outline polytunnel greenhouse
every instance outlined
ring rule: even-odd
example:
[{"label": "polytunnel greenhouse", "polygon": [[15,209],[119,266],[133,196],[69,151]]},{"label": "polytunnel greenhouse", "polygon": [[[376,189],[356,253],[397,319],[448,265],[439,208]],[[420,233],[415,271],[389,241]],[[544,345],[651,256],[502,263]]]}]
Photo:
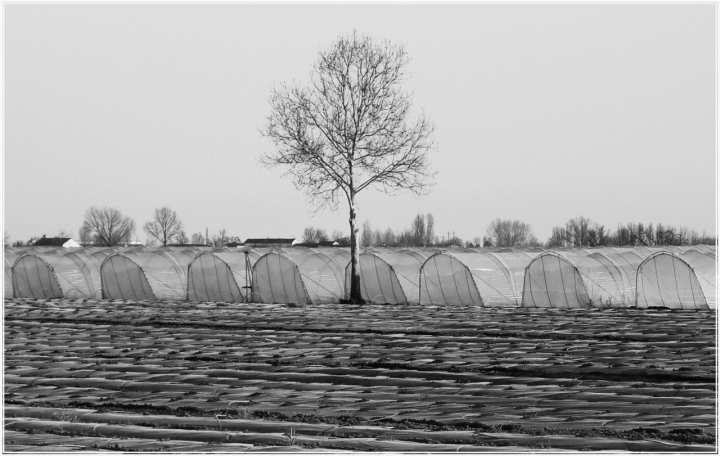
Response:
[{"label": "polytunnel greenhouse", "polygon": [[93,276],[97,270],[95,265],[87,258],[76,255],[62,255],[42,253],[31,253],[25,252],[15,260],[12,269],[12,284],[14,296],[24,298],[67,298],[71,299],[84,298],[96,298],[98,293],[97,281]]},{"label": "polytunnel greenhouse", "polygon": [[670,252],[656,252],[645,259],[638,268],[637,277],[636,306],[642,308],[658,306],[680,309],[698,309],[705,310],[709,308],[708,302],[697,275],[692,267],[678,255]]},{"label": "polytunnel greenhouse", "polygon": [[567,251],[562,253],[552,252],[542,253],[529,264],[525,273],[522,300],[522,307],[579,308],[606,306],[627,306],[632,304],[625,288],[629,283],[617,265],[606,257],[595,258],[584,252]]},{"label": "polytunnel greenhouse", "polygon": [[[685,309],[716,308],[717,263],[715,246],[693,246],[578,248],[567,248],[544,252],[514,249],[476,249],[370,248],[360,254],[359,272],[362,297],[368,302],[402,304],[575,308],[596,307],[648,307],[661,306]],[[85,298],[98,299],[297,303],[307,304],[336,303],[348,297],[350,285],[350,252],[341,248],[316,248],[250,249],[247,253],[233,248],[173,247],[142,249],[124,247],[71,249],[22,247],[5,249],[5,298]]]},{"label": "polytunnel greenhouse", "polygon": [[321,253],[307,249],[291,253],[286,250],[282,253],[274,252],[268,252],[257,260],[253,269],[252,296],[253,302],[276,303],[317,304],[338,302],[342,299],[344,294],[342,273],[345,263],[350,255],[341,251],[328,251]]},{"label": "polytunnel greenhouse", "polygon": [[695,273],[701,286],[709,307],[715,309],[717,302],[716,279],[717,278],[716,267],[717,263],[715,254],[710,252],[706,253],[696,250],[688,250],[679,255],[679,256],[688,263]]},{"label": "polytunnel greenhouse", "polygon": [[525,268],[536,254],[532,252],[517,252],[507,249],[503,251],[475,251],[469,252],[439,253],[432,256],[423,264],[420,275],[420,302],[425,304],[484,306],[495,306],[518,307],[522,296],[523,276]]},{"label": "polytunnel greenhouse", "polygon": [[106,299],[139,300],[168,300],[173,301],[186,300],[187,268],[190,261],[186,255],[177,255],[168,251],[136,252],[126,252],[110,254],[103,262],[100,269],[102,281],[102,296]]},{"label": "polytunnel greenhouse", "polygon": [[247,265],[245,252],[231,251],[209,251],[198,254],[190,263],[188,269],[188,300],[196,302],[212,301],[217,302],[248,302],[250,292],[249,287],[252,280],[252,269],[259,258],[259,254],[253,250],[247,253]]},{"label": "polytunnel greenhouse", "polygon": [[13,289],[13,278],[12,267],[19,255],[12,251],[6,249],[4,255],[4,298],[11,298],[15,297]]},{"label": "polytunnel greenhouse", "polygon": [[[359,269],[361,296],[365,301],[373,303],[404,304],[416,304],[420,303],[419,288],[419,273],[425,256],[421,252],[415,251],[411,252],[393,251],[386,249],[376,249],[359,254]],[[351,273],[351,263],[345,267],[344,280],[346,292],[349,296]]]}]

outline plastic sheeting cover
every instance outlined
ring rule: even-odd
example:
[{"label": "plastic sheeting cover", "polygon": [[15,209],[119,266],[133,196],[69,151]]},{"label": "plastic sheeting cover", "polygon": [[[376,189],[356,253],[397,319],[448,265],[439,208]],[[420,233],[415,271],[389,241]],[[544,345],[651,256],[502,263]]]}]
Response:
[{"label": "plastic sheeting cover", "polygon": [[107,257],[101,266],[102,288],[102,295],[104,299],[143,300],[156,300],[153,292],[143,271],[138,264],[133,261],[130,257],[122,254],[114,254]]},{"label": "plastic sheeting cover", "polygon": [[[152,299],[176,301],[183,301],[187,299],[186,291],[187,269],[190,259],[183,255],[176,256],[171,252],[138,252],[131,256],[128,252],[112,254],[103,262],[101,269],[103,296],[113,299]],[[146,289],[146,285],[150,287],[151,293]]]},{"label": "plastic sheeting cover", "polygon": [[[375,303],[403,304],[420,302],[419,291],[419,274],[422,263],[415,255],[401,252],[395,253],[385,253],[387,250],[375,249],[375,252],[364,252],[359,257],[359,268],[361,295],[364,301]],[[351,264],[348,264],[345,270],[345,291],[349,296],[351,275]]]},{"label": "plastic sheeting cover", "polygon": [[13,278],[12,267],[14,263],[17,259],[19,255],[10,250],[6,248],[4,254],[4,297],[10,299],[14,297],[13,286]]},{"label": "plastic sheeting cover", "polygon": [[522,303],[522,307],[574,308],[582,308],[589,307],[591,302],[579,271],[574,265],[559,254],[551,252],[545,252],[533,260],[529,265],[525,274]]},{"label": "plastic sheeting cover", "polygon": [[453,255],[448,253],[438,253],[428,258],[422,266],[420,276],[420,304],[458,305],[471,306],[484,306],[483,300],[471,272],[465,264]]},{"label": "plastic sheeting cover", "polygon": [[14,297],[35,299],[46,298],[59,298],[63,297],[63,291],[51,266],[43,259],[40,256],[26,253],[18,258],[13,266],[13,272],[12,277],[13,283]]},{"label": "plastic sheeting cover", "polygon": [[252,294],[252,302],[271,303],[286,303],[309,304],[309,298],[296,264],[283,254],[271,252],[264,255],[256,262],[253,273]]},{"label": "plastic sheeting cover", "polygon": [[210,301],[221,302],[245,302],[249,300],[250,291],[249,287],[252,280],[252,268],[260,256],[255,252],[248,252],[250,275],[246,274],[246,260],[245,253],[241,251],[212,251],[198,254],[188,266],[188,300],[196,302]]},{"label": "plastic sheeting cover", "polygon": [[637,275],[636,300],[636,306],[643,308],[655,306],[660,306],[679,309],[709,309],[708,303],[697,277],[690,265],[679,256],[669,252],[658,252],[645,259],[638,269]]}]

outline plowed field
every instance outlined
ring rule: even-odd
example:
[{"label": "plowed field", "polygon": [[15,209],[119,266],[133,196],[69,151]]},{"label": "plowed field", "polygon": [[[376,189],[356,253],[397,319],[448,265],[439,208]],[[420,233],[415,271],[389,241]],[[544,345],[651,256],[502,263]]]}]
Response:
[{"label": "plowed field", "polygon": [[716,312],[611,310],[576,311],[402,306],[362,306],[333,305],[296,307],[282,305],[5,299],[4,328],[5,451],[135,450],[184,452],[239,451],[445,451],[488,452],[610,450],[683,452],[716,451]]}]

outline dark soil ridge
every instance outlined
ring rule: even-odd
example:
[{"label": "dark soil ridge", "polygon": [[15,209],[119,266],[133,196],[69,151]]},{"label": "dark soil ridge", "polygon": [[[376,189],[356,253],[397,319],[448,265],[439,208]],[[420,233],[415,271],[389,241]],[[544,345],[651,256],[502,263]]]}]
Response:
[{"label": "dark soil ridge", "polygon": [[[451,373],[472,373],[484,375],[498,375],[514,377],[554,378],[561,378],[577,380],[591,380],[630,381],[652,383],[677,382],[700,383],[716,383],[718,378],[714,375],[682,375],[660,372],[648,372],[644,369],[617,374],[607,371],[574,372],[570,377],[567,371],[559,372],[554,372],[548,368],[539,369],[531,367],[526,368],[494,366],[489,368],[465,367],[454,364],[446,370]],[[363,369],[403,370],[428,371],[437,371],[437,368],[429,366],[410,366],[410,364],[381,362],[369,363],[350,363],[348,367]]]},{"label": "dark soil ridge", "polygon": [[[336,418],[302,414],[288,415],[278,412],[252,411],[248,416],[240,418],[238,410],[221,408],[210,410],[189,406],[174,407],[143,404],[108,403],[100,405],[90,402],[77,401],[66,404],[58,404],[51,402],[37,402],[25,403],[21,401],[7,400],[5,404],[29,407],[56,408],[72,413],[68,408],[93,409],[97,413],[123,412],[137,413],[141,416],[161,416],[207,418],[215,419],[205,424],[162,424],[133,420],[134,425],[163,429],[204,430],[217,427],[222,429],[222,421],[237,419],[269,421],[293,429],[297,434],[316,435],[319,429],[295,427],[291,423],[332,425],[336,427],[371,426],[381,425],[390,426],[395,430],[414,430],[427,432],[466,431],[497,433],[522,434],[533,436],[555,435],[582,438],[602,437],[635,441],[648,439],[661,440],[691,445],[695,444],[716,445],[716,436],[704,433],[701,428],[679,428],[666,432],[657,429],[640,427],[629,430],[620,430],[604,428],[577,429],[547,428],[542,429],[525,427],[520,424],[507,424],[490,426],[477,421],[456,422],[451,424],[425,419],[398,419],[379,417],[365,420],[348,415],[343,415]],[[465,443],[461,441],[439,441],[430,434],[403,439],[421,443],[425,442],[444,443]],[[89,423],[88,416],[93,417],[91,412],[82,416]],[[327,430],[322,430],[322,434],[327,434]]]},{"label": "dark soil ridge", "polygon": [[[425,330],[412,330],[408,331],[401,328],[378,329],[368,328],[359,329],[351,328],[329,328],[301,326],[270,325],[262,323],[253,324],[215,323],[186,321],[147,319],[134,319],[80,318],[20,317],[6,315],[5,322],[10,323],[14,321],[26,321],[42,323],[56,323],[79,324],[91,323],[97,325],[128,326],[141,327],[145,326],[161,328],[170,327],[185,327],[200,328],[212,330],[253,330],[314,333],[371,334],[385,335],[401,333],[405,335],[459,337],[482,337],[553,340],[582,340],[616,342],[639,342],[649,343],[667,340],[668,336],[655,334],[642,337],[638,336],[593,335],[577,333],[561,333],[550,331],[539,332],[535,330],[524,332],[520,331],[487,330],[464,328]],[[708,346],[712,346],[712,337],[708,334]]]},{"label": "dark soil ridge", "polygon": [[[676,369],[679,373],[658,371],[649,373],[647,368],[628,369],[623,372],[614,372],[608,369],[588,371],[575,370],[571,374],[566,370],[557,371],[547,366],[510,367],[494,366],[486,368],[478,367],[470,367],[454,364],[444,369],[427,365],[412,365],[408,363],[383,361],[369,362],[330,361],[314,360],[309,362],[295,361],[283,361],[275,359],[256,360],[246,359],[242,363],[249,364],[269,365],[275,367],[323,367],[331,369],[346,369],[396,371],[404,371],[398,378],[402,379],[406,373],[412,372],[435,373],[432,380],[449,380],[458,383],[469,383],[474,381],[472,374],[490,376],[527,377],[550,379],[565,379],[569,381],[599,380],[644,383],[692,383],[717,384],[717,375],[693,375],[684,370]],[[171,358],[159,356],[152,359],[176,359],[191,362],[227,362],[224,358],[209,356],[194,356]],[[348,373],[339,372],[331,375],[342,378],[347,382],[352,382],[345,377]],[[94,358],[116,358],[103,354],[95,354]]]}]

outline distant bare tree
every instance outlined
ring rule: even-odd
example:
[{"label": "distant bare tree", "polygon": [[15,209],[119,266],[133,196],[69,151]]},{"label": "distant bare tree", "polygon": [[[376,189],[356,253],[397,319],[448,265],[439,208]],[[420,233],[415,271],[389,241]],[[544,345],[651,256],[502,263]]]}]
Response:
[{"label": "distant bare tree", "polygon": [[203,236],[202,232],[192,233],[190,243],[196,245],[205,245],[206,243],[205,237]]},{"label": "distant bare tree", "polygon": [[427,213],[425,219],[425,237],[423,243],[424,246],[428,247],[435,243],[434,217],[431,213]]},{"label": "distant bare tree", "polygon": [[227,230],[223,228],[223,229],[219,230],[218,234],[213,235],[209,240],[210,244],[215,247],[221,247],[228,243],[230,238],[227,233]]},{"label": "distant bare tree", "polygon": [[92,206],[88,209],[84,216],[84,221],[81,230],[84,236],[89,237],[94,240],[96,244],[104,246],[113,246],[130,241],[131,237],[135,230],[135,225],[133,220],[128,217],[123,215],[118,209],[106,207],[100,208]]},{"label": "distant bare tree", "polygon": [[388,246],[392,246],[392,245],[396,244],[396,236],[393,230],[389,227],[388,227],[383,235],[383,243]]},{"label": "distant bare tree", "polygon": [[90,229],[84,224],[78,230],[79,243],[84,244],[93,244],[95,240]]},{"label": "distant bare tree", "polygon": [[515,220],[502,220],[498,218],[490,223],[487,230],[487,234],[493,241],[493,245],[497,247],[509,247],[525,245],[531,237],[532,231],[529,224]]},{"label": "distant bare tree", "polygon": [[332,240],[338,243],[338,245],[343,246],[349,246],[350,244],[350,240],[349,236],[347,236],[340,230],[334,230],[330,238]]},{"label": "distant bare tree", "polygon": [[[562,226],[557,226],[552,229],[552,233],[546,244],[549,247],[583,246],[588,247],[604,246],[611,242],[610,232],[605,227],[587,218],[581,216],[569,220]],[[631,238],[636,242],[638,238],[638,227],[633,224],[632,232],[620,226],[617,231],[619,240],[625,239],[628,243]]]},{"label": "distant bare tree", "polygon": [[535,235],[531,233],[529,236],[525,245],[529,247],[539,247],[542,245],[541,244],[538,240]]},{"label": "distant bare tree", "polygon": [[425,216],[422,214],[418,214],[413,220],[411,225],[412,235],[412,246],[423,246],[426,239],[425,226]]},{"label": "distant bare tree", "polygon": [[379,229],[375,229],[373,232],[373,245],[382,245],[384,244],[383,237],[383,232]]},{"label": "distant bare tree", "polygon": [[263,134],[274,142],[278,151],[264,155],[263,162],[268,166],[283,166],[294,180],[296,188],[304,190],[318,207],[337,208],[341,198],[346,199],[349,209],[351,249],[349,298],[351,302],[362,303],[358,265],[359,249],[356,196],[369,186],[391,195],[404,189],[419,195],[428,192],[432,175],[426,153],[436,147],[432,139],[433,127],[422,113],[411,122],[411,97],[399,88],[407,77],[406,70],[409,58],[404,48],[385,42],[381,43],[354,33],[336,41],[329,50],[320,53],[318,60],[311,70],[310,82],[307,87],[292,86],[274,90],[270,98],[271,112]]},{"label": "distant bare tree", "polygon": [[167,207],[163,207],[161,208],[155,209],[152,221],[145,224],[143,228],[147,234],[155,238],[165,247],[182,229],[182,223],[178,217],[176,212]]},{"label": "distant bare tree", "polygon": [[189,243],[189,239],[186,234],[184,230],[180,230],[175,236],[174,240],[176,244],[187,244]]},{"label": "distant bare tree", "polygon": [[68,230],[61,228],[54,235],[55,237],[60,238],[72,238],[73,236],[72,232]]},{"label": "distant bare tree", "polygon": [[373,232],[370,223],[366,220],[362,226],[362,230],[360,242],[360,245],[364,247],[368,247],[372,246],[373,242]]},{"label": "distant bare tree", "polygon": [[323,229],[311,227],[304,228],[302,242],[310,244],[316,244],[322,241],[328,241],[328,236],[325,230]]},{"label": "distant bare tree", "polygon": [[4,246],[8,246],[10,245],[10,241],[11,239],[7,231],[4,231]]},{"label": "distant bare tree", "polygon": [[566,237],[565,228],[557,226],[552,228],[551,235],[548,239],[545,245],[548,247],[563,247],[566,241]]}]

